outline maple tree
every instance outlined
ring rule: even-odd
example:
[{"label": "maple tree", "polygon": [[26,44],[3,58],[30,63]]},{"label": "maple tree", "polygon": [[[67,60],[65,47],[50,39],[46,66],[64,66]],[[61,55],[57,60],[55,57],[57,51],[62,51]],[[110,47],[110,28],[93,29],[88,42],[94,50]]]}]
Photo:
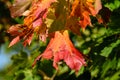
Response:
[{"label": "maple tree", "polygon": [[[23,1],[18,0],[14,0],[13,4],[9,7],[12,18],[21,17],[19,16],[24,16],[23,22],[20,24],[16,24],[11,26],[11,27],[6,31],[12,35],[10,36],[16,37],[10,42],[9,47],[10,47],[16,44],[17,43],[22,41],[25,48],[28,44],[29,45],[31,46],[34,36],[37,36],[41,41],[46,42],[48,38],[50,40],[45,50],[36,58],[31,66],[34,67],[45,60],[51,60],[53,63],[53,67],[57,70],[55,71],[59,71],[59,65],[63,65],[65,61],[65,63],[70,69],[75,71],[77,74],[82,67],[83,66],[87,66],[87,63],[89,59],[85,59],[88,57],[81,51],[80,51],[76,48],[75,48],[74,44],[71,40],[69,35],[69,31],[76,35],[80,36],[86,29],[89,26],[94,27],[94,25],[92,21],[92,19],[95,19],[98,24],[102,24],[107,27],[107,25],[106,25],[110,20],[111,11],[106,7],[102,4],[101,0],[21,0]],[[54,75],[51,77],[54,78]],[[40,71],[40,73],[44,73],[42,72]],[[82,30],[82,32],[79,31]],[[43,74],[43,75],[47,76],[44,74]]]}]

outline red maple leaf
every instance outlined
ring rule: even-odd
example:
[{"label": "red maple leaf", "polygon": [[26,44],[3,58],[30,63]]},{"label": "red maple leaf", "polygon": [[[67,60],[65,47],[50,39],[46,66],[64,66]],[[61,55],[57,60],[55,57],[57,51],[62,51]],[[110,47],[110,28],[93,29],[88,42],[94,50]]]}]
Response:
[{"label": "red maple leaf", "polygon": [[[11,27],[8,31],[8,33],[12,34],[11,35],[19,37],[20,40],[21,39],[23,38],[24,39],[24,43],[23,43],[25,47],[27,44],[30,44],[33,36],[34,32],[38,34],[36,35],[39,35],[40,40],[45,41],[47,36],[47,30],[48,32],[47,27],[44,22],[44,21],[46,18],[48,11],[49,6],[50,8],[51,3],[56,2],[56,0],[33,0],[32,3],[31,8],[30,6],[29,14],[25,17],[24,22],[24,24],[19,25],[15,25]],[[14,38],[11,42],[9,46],[9,47],[13,45],[19,41],[18,38]],[[19,14],[13,14],[13,16],[17,16]],[[13,8],[12,10],[14,11],[14,9],[16,10],[16,8]],[[21,1],[18,1],[17,4],[20,2],[21,4]],[[29,1],[31,0],[26,0]]]},{"label": "red maple leaf", "polygon": [[106,27],[106,25],[110,20],[111,12],[108,8],[103,6],[101,10],[99,12],[97,16],[96,16],[98,20],[98,22],[104,24]]},{"label": "red maple leaf", "polygon": [[61,31],[57,31],[54,33],[54,37],[52,37],[46,49],[43,53],[44,54],[39,55],[35,60],[33,64],[33,67],[36,63],[36,60],[37,62],[40,58],[47,59],[53,59],[53,66],[57,69],[58,69],[58,65],[57,63],[62,60],[66,63],[69,67],[77,72],[81,67],[82,65],[86,65],[86,64],[81,52],[78,51],[74,46],[69,38],[68,32],[67,31],[59,32]]}]

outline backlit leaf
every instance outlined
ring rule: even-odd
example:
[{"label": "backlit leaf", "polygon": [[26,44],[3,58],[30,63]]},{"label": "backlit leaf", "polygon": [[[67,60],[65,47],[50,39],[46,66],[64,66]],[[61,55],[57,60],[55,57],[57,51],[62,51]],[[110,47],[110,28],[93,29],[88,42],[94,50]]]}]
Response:
[{"label": "backlit leaf", "polygon": [[[77,21],[77,23],[72,22],[74,23],[74,25],[76,24],[77,26],[79,22],[79,28],[78,25],[76,29],[76,26],[68,26],[67,26],[71,31],[75,32],[76,30],[76,33],[79,33],[80,28],[85,29],[89,24],[91,27],[91,22],[90,15],[95,16],[96,14],[95,8],[94,7],[92,3],[95,1],[92,0],[74,0],[73,4],[72,5],[72,10],[70,14],[70,17],[68,19],[72,17],[74,17],[80,21]],[[66,24],[70,24],[72,23],[68,23]]]},{"label": "backlit leaf", "polygon": [[102,10],[102,7],[101,0],[95,0],[95,9],[97,14],[100,10],[101,8]]},{"label": "backlit leaf", "polygon": [[[46,25],[45,22],[46,16],[47,18],[48,9],[51,5],[53,3],[57,1],[55,0],[44,0],[40,1],[42,0],[36,1],[37,0],[33,1],[32,2],[32,6],[31,4],[29,11],[31,12],[25,17],[24,22],[24,23],[20,25],[15,25],[10,28],[9,28],[8,32],[13,35],[15,36],[19,36],[21,40],[22,39],[24,40],[23,44],[25,47],[28,43],[30,45],[32,38],[34,34],[34,31],[39,37],[39,39],[45,42],[46,39],[48,34],[48,30]],[[14,4],[12,5],[15,6],[13,5],[18,6],[19,6],[23,8],[26,7],[29,2],[27,2],[32,0],[26,0],[28,1],[24,0],[23,2],[19,0]],[[13,14],[12,13],[13,17],[18,16],[18,14],[16,14],[21,12],[12,11],[17,13]],[[16,10],[13,8],[17,8],[16,7],[12,7],[11,10]]]},{"label": "backlit leaf", "polygon": [[108,46],[104,48],[101,52],[101,55],[107,57],[108,57],[110,53],[111,53],[114,48],[120,44],[120,40],[116,40],[118,41],[112,43]]},{"label": "backlit leaf", "polygon": [[36,60],[37,62],[40,58],[47,59],[53,59],[53,65],[57,70],[58,68],[58,61],[59,63],[62,59],[69,67],[77,72],[79,71],[79,70],[82,66],[83,65],[85,66],[86,64],[81,52],[78,51],[73,45],[69,38],[68,33],[67,31],[61,32],[57,31],[54,33],[54,37],[52,37],[46,49],[43,53],[44,54],[39,55],[36,59],[33,64],[33,67],[36,63]]},{"label": "backlit leaf", "polygon": [[10,10],[11,16],[14,18],[18,16],[20,16],[24,13],[31,3],[32,0],[15,0],[13,5],[9,8]]},{"label": "backlit leaf", "polygon": [[13,46],[15,44],[20,41],[20,37],[18,36],[12,40],[9,45],[9,47]]}]

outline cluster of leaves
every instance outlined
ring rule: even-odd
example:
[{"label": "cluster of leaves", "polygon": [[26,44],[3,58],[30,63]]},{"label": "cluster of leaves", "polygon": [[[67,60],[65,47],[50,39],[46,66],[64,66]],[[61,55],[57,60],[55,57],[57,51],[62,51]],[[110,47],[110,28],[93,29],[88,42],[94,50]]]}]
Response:
[{"label": "cluster of leaves", "polygon": [[[69,1],[63,0],[62,2],[58,0],[42,0],[34,1],[36,0],[30,1],[32,0],[26,0],[21,2],[20,0],[15,0],[13,5],[10,8],[11,15],[13,18],[17,16],[26,16],[24,19],[23,24],[21,24],[13,25],[13,26],[9,28],[8,33],[9,33],[13,36],[15,36],[15,37],[11,42],[9,46],[10,47],[17,43],[18,42],[22,39],[24,40],[23,45],[26,46],[27,44],[30,45],[34,34],[35,33],[38,35],[40,40],[45,41],[47,37],[51,34],[52,34],[52,36],[47,48],[46,49],[42,55],[38,56],[35,61],[33,65],[33,67],[36,63],[41,57],[47,59],[53,59],[53,66],[57,69],[58,62],[62,60],[72,69],[74,69],[77,73],[81,66],[86,64],[82,54],[77,50],[74,47],[72,43],[69,38],[69,35],[67,30],[70,30],[75,33],[80,33],[79,30],[81,28],[85,29],[87,25],[92,25],[91,22],[90,15],[95,16],[102,7],[101,4],[100,0],[92,1],[86,0],[82,1],[80,0],[76,0],[72,2],[68,0]],[[57,20],[62,21],[62,29],[60,26],[54,25],[61,28],[60,30],[56,28],[55,27],[55,31],[51,31],[54,28],[50,27],[54,24],[55,21],[57,25],[60,22],[56,22]],[[49,17],[54,17],[53,21],[51,24],[51,26],[48,26],[46,22],[48,21],[47,18],[50,19]],[[59,11],[63,11],[64,13],[65,14],[58,13]],[[30,6],[31,7],[27,10],[25,9],[29,7],[27,6]],[[49,16],[50,13],[50,11],[53,16]],[[95,3],[95,7],[94,9],[93,3]],[[97,3],[98,4],[100,8],[97,7]],[[59,6],[57,5],[61,5],[61,7]],[[65,4],[61,3],[64,2]],[[74,19],[74,22],[70,22],[73,21]],[[58,9],[61,8],[61,10]],[[53,6],[51,5],[54,4]],[[57,41],[58,43],[55,42]],[[49,30],[50,28],[51,30]]]},{"label": "cluster of leaves", "polygon": [[[104,24],[100,24],[97,22],[102,20],[96,20],[96,18],[92,17],[91,18],[91,23],[84,21],[82,21],[89,25],[92,23],[94,27],[88,27],[83,31],[84,30],[79,30],[79,25],[73,24],[78,22],[73,18],[77,16],[81,17],[80,16],[81,13],[76,14],[78,13],[75,11],[79,11],[77,8],[71,13],[69,18],[67,18],[66,15],[71,12],[66,13],[66,8],[64,7],[68,5],[65,0],[57,0],[60,2],[58,3],[52,6],[56,6],[56,10],[58,10],[56,13],[57,19],[53,14],[54,11],[50,9],[49,15],[46,23],[50,24],[46,26],[52,25],[51,26],[49,30],[50,33],[56,31],[56,29],[60,30],[64,28],[65,28],[64,25],[68,26],[72,26],[72,27],[68,28],[74,32],[78,33],[77,34],[81,33],[80,36],[76,36],[75,34],[71,33],[70,32],[70,37],[77,48],[83,52],[87,62],[87,66],[83,67],[79,70],[77,76],[74,72],[74,70],[71,71],[67,65],[66,67],[66,63],[62,62],[62,61],[58,63],[58,68],[60,69],[56,71],[52,65],[52,61],[47,60],[37,61],[36,65],[33,70],[31,66],[33,62],[35,57],[39,55],[39,53],[43,52],[47,46],[47,42],[45,43],[41,42],[38,44],[36,39],[34,39],[30,46],[27,46],[26,49],[28,51],[24,51],[24,47],[19,43],[21,47],[23,47],[19,53],[12,56],[13,63],[8,69],[8,70],[1,72],[2,77],[3,76],[8,80],[54,80],[81,80],[79,79],[88,80],[119,80],[120,78],[120,58],[119,54],[120,50],[120,27],[119,29],[120,22],[119,24],[120,16],[120,9],[119,0],[113,1],[102,1],[104,7],[107,7],[107,10],[110,9],[111,11],[106,11],[106,8],[105,8],[98,13],[102,15],[103,23]],[[56,38],[56,42],[52,42],[52,45],[58,42]],[[58,35],[61,33],[57,33],[57,38],[62,35]],[[43,57],[49,57],[52,55],[46,56],[47,55],[44,56],[43,54]],[[73,6],[73,8],[81,5],[77,4],[77,6]],[[65,21],[66,17],[67,19],[69,21],[65,22]],[[64,37],[62,37],[63,41],[62,41],[64,44]],[[59,46],[59,45],[55,46],[52,46],[52,48]],[[73,26],[76,26],[76,29],[74,29]],[[106,15],[104,14],[109,14],[112,16]],[[75,3],[80,0],[74,0],[76,1]],[[110,18],[110,22],[107,21],[109,21],[108,19]],[[29,1],[31,0],[27,0],[25,1]],[[2,74],[6,74],[6,75],[2,75]],[[52,20],[55,19],[54,21]],[[86,26],[81,26],[84,27]],[[36,37],[38,36],[33,36]],[[19,45],[14,45],[17,46]]]}]

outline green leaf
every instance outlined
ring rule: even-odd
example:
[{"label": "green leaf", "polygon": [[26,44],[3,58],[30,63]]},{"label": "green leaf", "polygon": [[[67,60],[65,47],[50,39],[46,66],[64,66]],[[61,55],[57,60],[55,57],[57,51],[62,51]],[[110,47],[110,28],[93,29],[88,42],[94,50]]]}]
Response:
[{"label": "green leaf", "polygon": [[[116,57],[113,58],[115,59],[110,60],[110,59],[105,61],[105,63],[103,63],[101,74],[101,76],[102,78],[109,74],[109,75],[113,74],[114,70],[116,69],[117,63]],[[113,80],[114,80],[114,79],[113,78]]]},{"label": "green leaf", "polygon": [[109,80],[120,80],[120,70],[117,72],[111,77],[110,78]]},{"label": "green leaf", "polygon": [[24,70],[23,73],[24,71],[25,78],[22,80],[34,80],[33,77],[32,70]]},{"label": "green leaf", "polygon": [[108,57],[109,55],[115,47],[116,47],[120,44],[120,40],[119,39],[115,42],[114,42],[107,46],[102,50],[100,55],[105,56],[103,57]]},{"label": "green leaf", "polygon": [[118,0],[114,0],[114,3],[107,3],[105,6],[107,7],[112,11],[120,7],[120,1]]}]

